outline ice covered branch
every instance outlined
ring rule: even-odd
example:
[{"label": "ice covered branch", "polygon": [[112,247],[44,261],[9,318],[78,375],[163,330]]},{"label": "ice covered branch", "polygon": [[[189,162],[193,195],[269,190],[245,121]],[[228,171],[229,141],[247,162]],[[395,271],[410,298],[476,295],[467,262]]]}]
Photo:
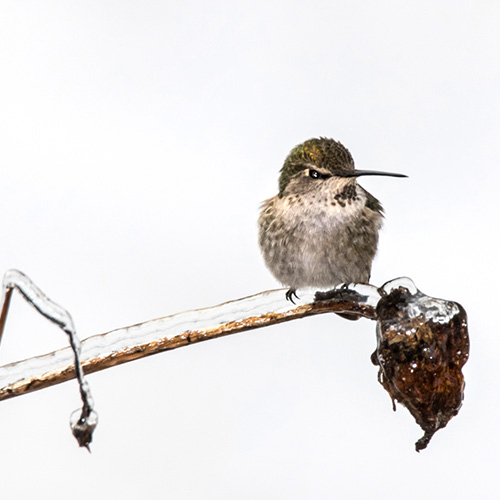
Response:
[{"label": "ice covered branch", "polygon": [[[180,313],[111,331],[106,333],[89,337],[81,342],[80,360],[84,373],[91,373],[150,355],[203,341],[317,314],[332,312],[348,312],[375,320],[375,306],[379,297],[376,287],[365,285],[356,285],[354,290],[360,293],[340,290],[335,298],[319,301],[314,301],[314,292],[304,292],[295,305],[285,299],[285,290],[268,291],[213,307]],[[7,399],[69,380],[75,377],[75,367],[71,350],[66,348],[54,352],[9,364],[0,367],[0,400]]]},{"label": "ice covered branch", "polygon": [[89,386],[85,379],[80,360],[81,347],[72,318],[68,311],[53,301],[42,292],[29,277],[20,271],[13,269],[6,272],[3,278],[0,311],[0,340],[1,340],[5,326],[10,302],[13,290],[18,290],[22,297],[42,315],[62,329],[68,337],[70,346],[67,350],[73,361],[74,373],[78,381],[82,403],[82,408],[73,412],[70,419],[71,429],[80,446],[86,447],[90,451],[89,445],[92,440],[92,435],[97,423],[97,414],[93,408],[93,401]]}]

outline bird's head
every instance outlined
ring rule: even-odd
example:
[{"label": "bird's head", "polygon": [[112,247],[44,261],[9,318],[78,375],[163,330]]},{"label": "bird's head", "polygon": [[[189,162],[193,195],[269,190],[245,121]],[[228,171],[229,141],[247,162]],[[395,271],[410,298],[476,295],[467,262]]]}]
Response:
[{"label": "bird's head", "polygon": [[406,177],[405,175],[393,173],[363,170],[355,170],[354,161],[349,151],[339,142],[331,139],[319,137],[308,140],[294,148],[286,159],[280,173],[279,184],[279,196],[282,197],[286,194],[301,193],[317,189],[322,183],[327,182],[333,187],[340,184],[347,184],[349,179],[355,182],[355,178],[364,175],[377,175],[397,177]]}]

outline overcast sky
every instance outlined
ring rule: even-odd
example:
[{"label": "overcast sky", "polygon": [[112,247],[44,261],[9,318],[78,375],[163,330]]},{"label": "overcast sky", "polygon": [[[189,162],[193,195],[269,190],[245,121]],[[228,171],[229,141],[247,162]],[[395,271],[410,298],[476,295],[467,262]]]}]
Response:
[{"label": "overcast sky", "polygon": [[[383,202],[387,215],[371,277],[376,286],[398,276],[410,276],[426,294],[460,302],[468,312],[472,355],[464,370],[467,384],[463,409],[420,455],[413,448],[422,431],[401,405],[395,414],[369,357],[376,345],[374,323],[364,320],[352,323],[332,315],[305,319],[196,345],[144,359],[89,376],[100,419],[91,455],[76,446],[67,421],[79,402],[75,381],[0,403],[0,459],[2,499],[120,498],[225,499],[353,499],[490,498],[500,489],[500,337],[496,313],[498,309],[500,108],[500,4],[496,1],[211,1],[5,1],[0,2],[0,273],[15,266],[31,276],[46,293],[71,311],[81,338],[184,310],[209,306],[279,286],[263,265],[257,243],[257,220],[260,203],[277,192],[278,171],[292,146],[317,135],[337,139],[350,149],[358,168],[406,173],[410,179],[363,178],[361,184]],[[0,350],[0,365],[65,346],[65,336],[15,296]]]}]

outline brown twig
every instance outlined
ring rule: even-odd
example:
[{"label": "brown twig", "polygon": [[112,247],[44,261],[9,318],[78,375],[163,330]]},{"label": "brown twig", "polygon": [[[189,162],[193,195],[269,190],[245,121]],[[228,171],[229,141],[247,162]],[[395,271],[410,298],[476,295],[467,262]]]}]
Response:
[{"label": "brown twig", "polygon": [[[346,298],[345,294],[339,294],[339,298],[335,298],[299,305],[280,312],[268,312],[261,314],[250,313],[232,321],[227,321],[197,329],[187,329],[175,335],[169,334],[168,328],[161,332],[155,340],[141,341],[141,336],[137,335],[138,342],[115,349],[111,337],[119,339],[121,332],[128,335],[130,331],[142,331],[140,329],[157,330],[174,318],[195,313],[204,314],[235,303],[245,312],[245,304],[267,294],[285,293],[281,291],[266,292],[211,308],[193,311],[151,321],[84,339],[81,344],[82,352],[81,363],[84,373],[88,374],[161,352],[232,334],[238,333],[304,317],[331,312],[354,313],[369,319],[376,319],[375,308],[362,300],[367,298],[359,295],[359,300],[354,300],[352,295]],[[45,355],[39,356],[0,367],[0,401],[67,381],[75,377],[74,364],[69,356],[69,347]],[[104,345],[108,348],[103,352],[95,352],[95,345]],[[20,373],[19,378],[9,374],[14,372]],[[61,363],[54,363],[54,359],[62,359]]]},{"label": "brown twig", "polygon": [[2,303],[2,305],[0,313],[0,343],[1,341],[5,325],[11,298],[13,290],[14,289],[10,287],[5,290],[4,299]]}]

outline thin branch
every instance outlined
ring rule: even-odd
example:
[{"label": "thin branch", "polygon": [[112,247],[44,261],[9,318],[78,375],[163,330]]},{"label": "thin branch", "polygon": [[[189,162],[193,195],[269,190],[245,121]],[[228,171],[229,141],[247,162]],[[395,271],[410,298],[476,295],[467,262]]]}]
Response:
[{"label": "thin branch", "polygon": [[8,286],[4,291],[0,314],[0,343],[2,338],[4,329],[5,328],[6,320],[10,304],[13,288]]},{"label": "thin branch", "polygon": [[85,447],[90,451],[89,445],[92,440],[92,435],[97,423],[97,414],[93,408],[93,401],[89,387],[85,379],[80,361],[80,342],[77,336],[73,320],[69,312],[44,294],[41,290],[30,278],[20,271],[15,269],[10,269],[3,276],[0,312],[0,341],[2,336],[5,326],[13,289],[18,290],[22,297],[43,316],[63,330],[68,337],[70,345],[68,350],[73,362],[72,364],[78,381],[82,403],[82,408],[74,411],[71,416],[70,423],[72,431],[80,446]]},{"label": "thin branch", "polygon": [[[375,306],[379,297],[376,287],[368,285],[356,285],[353,291],[338,291],[331,299],[316,301],[313,292],[304,292],[297,306],[285,300],[285,290],[269,291],[209,308],[189,311],[123,328],[87,338],[81,342],[81,363],[84,373],[91,373],[157,353],[228,335],[264,327],[313,315],[332,312],[351,313],[370,319],[376,319]],[[48,354],[13,363],[0,367],[0,401],[67,381],[75,377],[75,367],[70,348],[65,348]]]}]

